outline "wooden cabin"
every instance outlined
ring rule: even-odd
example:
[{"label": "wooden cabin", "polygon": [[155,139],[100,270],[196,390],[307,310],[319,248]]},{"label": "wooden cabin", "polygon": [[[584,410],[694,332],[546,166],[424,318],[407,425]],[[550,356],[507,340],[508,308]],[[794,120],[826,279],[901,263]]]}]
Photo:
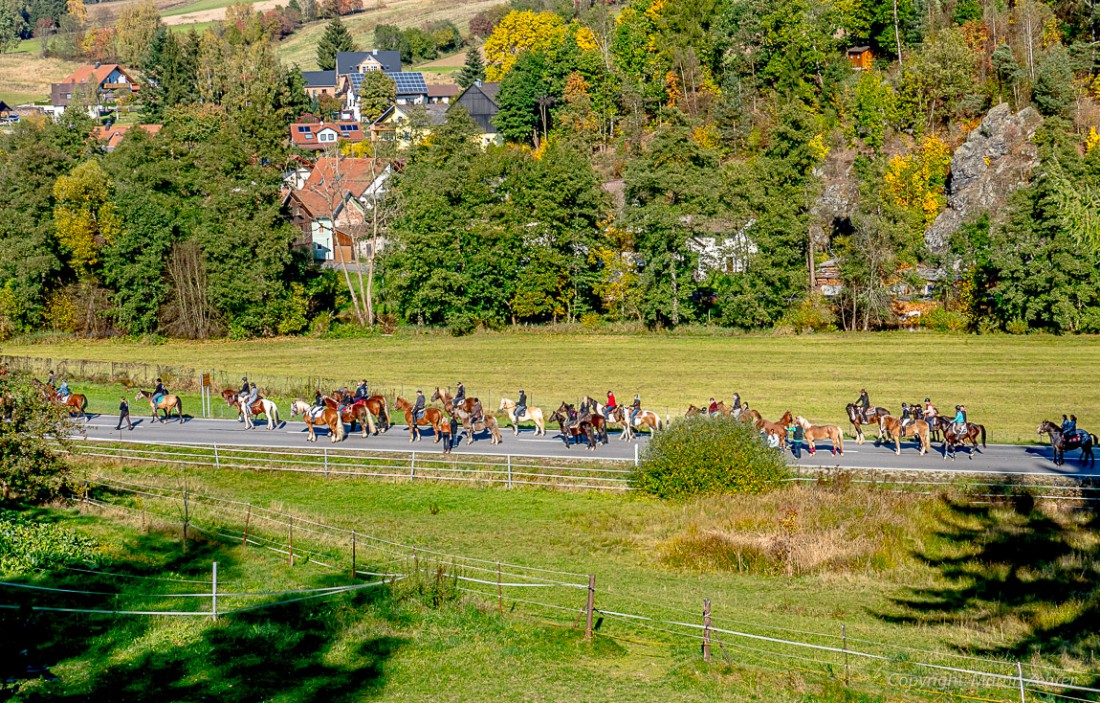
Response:
[{"label": "wooden cabin", "polygon": [[847,57],[853,70],[866,70],[872,68],[874,56],[870,46],[858,46],[847,49]]}]

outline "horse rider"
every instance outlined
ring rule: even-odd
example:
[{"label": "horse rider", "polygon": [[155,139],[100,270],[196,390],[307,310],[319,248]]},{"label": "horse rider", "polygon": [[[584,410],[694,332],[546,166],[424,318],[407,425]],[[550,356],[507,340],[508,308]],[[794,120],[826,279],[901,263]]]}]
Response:
[{"label": "horse rider", "polygon": [[160,400],[168,394],[167,391],[160,378],[156,378],[156,386],[153,392],[153,402],[159,404]]},{"label": "horse rider", "polygon": [[1061,426],[1062,435],[1067,438],[1072,437],[1076,432],[1076,419],[1074,415],[1072,420],[1064,414]]},{"label": "horse rider", "polygon": [[1069,420],[1070,418],[1070,431],[1069,438],[1072,439],[1077,436],[1078,432],[1077,423],[1077,418],[1075,414],[1071,414]]},{"label": "horse rider", "polygon": [[641,411],[641,403],[640,396],[637,392],[633,399],[629,419],[629,423],[632,428],[634,426],[636,417]]},{"label": "horse rider", "polygon": [[514,410],[515,418],[517,422],[527,413],[527,399],[524,389],[519,389],[518,399]]},{"label": "horse rider", "polygon": [[580,413],[583,415],[588,415],[591,411],[589,404],[589,397],[585,396],[582,400],[580,406]]},{"label": "horse rider", "polygon": [[741,397],[739,392],[734,392],[731,407],[735,410],[739,409],[741,405]]},{"label": "horse rider", "polygon": [[314,408],[323,408],[325,404],[324,403],[324,398],[319,389],[315,391]]},{"label": "horse rider", "polygon": [[242,386],[239,392],[240,394],[247,395],[250,391],[250,386],[247,377],[242,377]]},{"label": "horse rider", "polygon": [[607,401],[605,405],[604,414],[606,422],[610,420],[611,413],[615,411],[617,407],[617,403],[613,393],[610,389],[607,393]]},{"label": "horse rider", "polygon": [[461,381],[456,383],[456,390],[452,406],[457,407],[463,404],[466,399],[466,392],[464,386]]},{"label": "horse rider", "polygon": [[901,427],[903,434],[907,425],[914,421],[915,406],[910,406],[904,402],[902,404]]},{"label": "horse rider", "polygon": [[259,400],[259,393],[256,385],[253,381],[250,385],[249,392],[247,396],[247,403],[249,407],[255,403]]},{"label": "horse rider", "polygon": [[741,406],[740,412],[738,416],[739,417],[751,411],[747,402],[743,402]]},{"label": "horse rider", "polygon": [[711,416],[714,416],[718,414],[718,405],[714,397],[709,398],[708,414]]},{"label": "horse rider", "polygon": [[67,400],[71,393],[67,380],[68,379],[63,379],[60,386],[58,390],[58,400],[63,403]]},{"label": "horse rider", "polygon": [[55,375],[53,370],[49,370],[47,384],[50,388],[55,388]]},{"label": "horse rider", "polygon": [[426,408],[426,400],[422,390],[418,389],[414,405],[412,410],[414,421],[418,421],[423,418]]},{"label": "horse rider", "polygon": [[353,400],[357,402],[361,400],[365,400],[369,397],[367,381],[363,379],[354,392]]},{"label": "horse rider", "polygon": [[956,414],[953,420],[954,429],[953,430],[955,434],[962,434],[966,432],[967,422],[967,416],[965,406],[960,404],[961,405],[956,405]]},{"label": "horse rider", "polygon": [[869,423],[867,414],[871,407],[868,394],[865,388],[861,389],[859,398],[856,404],[860,412],[864,424]]}]

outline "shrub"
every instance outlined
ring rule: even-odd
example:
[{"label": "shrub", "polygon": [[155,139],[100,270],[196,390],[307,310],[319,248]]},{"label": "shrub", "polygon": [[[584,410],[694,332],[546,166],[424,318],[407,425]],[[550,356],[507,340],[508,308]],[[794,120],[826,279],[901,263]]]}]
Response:
[{"label": "shrub", "polygon": [[938,331],[945,332],[960,332],[966,329],[969,323],[968,316],[964,313],[957,311],[951,311],[941,307],[936,307],[927,314],[923,316],[922,322],[925,327]]},{"label": "shrub", "polygon": [[820,331],[827,331],[834,327],[835,317],[827,300],[820,293],[815,293],[806,297],[784,315],[776,329],[787,326],[797,333]]},{"label": "shrub", "polygon": [[34,522],[14,512],[0,511],[0,573],[28,573],[69,563],[80,562],[87,563],[92,562],[95,542],[57,524]]},{"label": "shrub", "polygon": [[599,329],[603,324],[603,319],[597,312],[587,312],[581,315],[580,320],[581,326],[587,330]]},{"label": "shrub", "polygon": [[1091,307],[1085,309],[1082,313],[1080,324],[1080,331],[1086,333],[1092,333],[1090,334],[1100,333],[1100,307]]},{"label": "shrub", "polygon": [[66,409],[58,404],[47,402],[26,373],[11,372],[0,377],[0,502],[18,500],[29,503],[45,502],[59,496],[66,488],[70,478],[69,467],[61,453],[68,448],[68,437],[75,431]]},{"label": "shrub", "polygon": [[477,320],[472,314],[457,312],[448,316],[447,321],[447,328],[451,335],[455,337],[465,336],[473,333],[477,327]]},{"label": "shrub", "polygon": [[753,427],[727,418],[695,417],[679,420],[667,430],[656,435],[647,447],[639,467],[632,476],[632,485],[638,490],[665,498],[677,498],[700,494],[727,493],[761,493],[789,476],[787,464],[778,452],[766,446]]},{"label": "shrub", "polygon": [[1017,319],[1010,321],[1006,324],[1005,328],[1008,333],[1015,335],[1022,335],[1027,334],[1029,330],[1029,326],[1027,322],[1021,319]]}]

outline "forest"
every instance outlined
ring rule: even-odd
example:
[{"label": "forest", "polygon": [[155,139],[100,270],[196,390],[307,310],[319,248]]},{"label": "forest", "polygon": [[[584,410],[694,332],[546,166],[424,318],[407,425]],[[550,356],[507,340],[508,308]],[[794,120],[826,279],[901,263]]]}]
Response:
[{"label": "forest", "polygon": [[[470,22],[475,44],[462,75],[501,83],[495,122],[505,144],[480,147],[473,121],[459,109],[401,153],[378,146],[372,156],[400,165],[388,185],[374,318],[358,324],[339,274],[315,267],[298,246],[281,198],[282,175],[297,154],[287,141],[287,124],[311,108],[296,67],[280,65],[262,15],[238,5],[226,24],[180,36],[158,26],[136,66],[149,82],[142,94],[141,120],[165,126],[153,137],[135,129],[109,154],[91,136],[95,123],[71,110],[60,123],[24,119],[0,143],[0,337],[50,329],[91,336],[235,337],[349,333],[378,324],[444,326],[456,334],[521,324],[626,324],[655,329],[704,324],[736,329],[863,330],[901,325],[897,299],[927,298],[922,324],[949,331],[1100,333],[1100,121],[1099,8],[1088,2],[969,0],[792,0],[632,0],[619,4],[515,0]],[[378,39],[409,52],[408,36],[386,28]],[[815,277],[828,268],[830,295]]]}]

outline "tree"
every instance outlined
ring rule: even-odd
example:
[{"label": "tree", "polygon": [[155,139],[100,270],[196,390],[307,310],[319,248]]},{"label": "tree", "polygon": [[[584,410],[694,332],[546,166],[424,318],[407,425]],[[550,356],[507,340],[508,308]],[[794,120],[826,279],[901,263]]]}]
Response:
[{"label": "tree", "polygon": [[375,27],[374,34],[374,47],[379,50],[392,51],[396,51],[400,53],[403,61],[408,61],[410,57],[410,50],[404,34],[398,25],[379,24]]},{"label": "tree", "polygon": [[465,88],[485,79],[485,66],[480,51],[477,47],[471,47],[466,51],[465,63],[456,80],[458,85]]},{"label": "tree", "polygon": [[508,5],[501,3],[480,11],[470,20],[470,31],[473,36],[484,39],[491,35],[504,16],[510,11]]},{"label": "tree", "polygon": [[1032,98],[1040,112],[1047,116],[1068,116],[1075,105],[1074,76],[1066,50],[1060,44],[1053,47],[1051,51],[1041,59],[1037,67],[1035,81],[1032,93]]},{"label": "tree", "polygon": [[154,35],[141,65],[148,79],[142,93],[143,116],[149,123],[161,123],[166,109],[179,105],[194,102],[197,98],[196,74],[197,68],[197,34],[192,34],[181,41],[163,25]]},{"label": "tree", "polygon": [[510,141],[518,143],[531,142],[537,144],[540,133],[545,136],[550,126],[550,110],[559,97],[547,77],[551,63],[543,51],[523,53],[509,73],[503,79],[498,97],[500,110],[493,120],[503,136]]},{"label": "tree", "polygon": [[130,64],[141,64],[144,60],[155,35],[162,26],[159,11],[152,0],[144,0],[143,2],[123,8],[115,25],[118,56],[124,62]]},{"label": "tree", "polygon": [[34,30],[34,37],[39,40],[40,50],[40,54],[43,58],[47,55],[49,48],[49,38],[56,30],[54,22],[51,18],[42,17],[36,22]]},{"label": "tree", "polygon": [[89,271],[99,263],[100,251],[114,240],[121,230],[121,220],[116,208],[111,200],[113,185],[98,161],[91,160],[79,164],[70,174],[59,177],[54,187],[54,196],[57,203],[54,213],[58,240],[68,253],[70,265],[80,274]]},{"label": "tree", "polygon": [[5,53],[17,47],[26,28],[26,24],[22,15],[12,4],[6,3],[0,3],[0,53]]},{"label": "tree", "polygon": [[566,28],[561,16],[551,12],[513,11],[504,17],[485,43],[484,48],[485,57],[487,61],[486,76],[489,81],[499,81],[511,70],[520,55],[529,51],[551,48],[566,36]]},{"label": "tree", "polygon": [[360,111],[362,120],[366,123],[374,120],[393,104],[396,97],[396,84],[391,77],[380,71],[373,71],[364,74],[359,90]]},{"label": "tree", "polygon": [[41,388],[32,378],[21,372],[10,372],[0,376],[0,450],[0,502],[44,503],[61,496],[71,480],[71,469],[63,457],[70,449],[68,438],[75,430],[66,408],[44,398]]},{"label": "tree", "polygon": [[317,60],[320,70],[333,70],[336,66],[336,53],[357,51],[356,46],[349,32],[338,16],[328,22],[317,47]]}]

